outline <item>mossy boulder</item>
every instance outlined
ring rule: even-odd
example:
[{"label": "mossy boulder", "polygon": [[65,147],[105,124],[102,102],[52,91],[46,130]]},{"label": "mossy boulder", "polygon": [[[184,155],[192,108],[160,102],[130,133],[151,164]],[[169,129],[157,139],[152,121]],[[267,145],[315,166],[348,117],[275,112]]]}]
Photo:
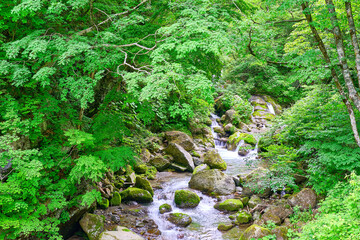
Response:
[{"label": "mossy boulder", "polygon": [[119,192],[114,192],[112,197],[110,201],[111,206],[119,206],[121,203],[121,194],[120,196]]},{"label": "mossy boulder", "polygon": [[241,197],[242,204],[243,202],[244,207],[248,205],[250,199],[248,198],[250,197],[243,197],[242,199]]},{"label": "mossy boulder", "polygon": [[303,188],[299,193],[292,195],[288,200],[288,202],[291,206],[296,207],[294,206],[299,206],[301,210],[305,210],[311,208],[309,207],[313,208],[316,206],[317,202],[317,196],[314,190],[308,188]]},{"label": "mossy boulder", "polygon": [[288,229],[284,226],[280,226],[278,227],[277,227],[271,231],[271,233],[276,235],[276,240],[288,240],[288,235],[287,237]]},{"label": "mossy boulder", "polygon": [[151,195],[152,196],[154,195],[154,191],[149,181],[146,179],[139,176],[137,176],[136,179],[135,187],[138,188],[143,189],[148,191]]},{"label": "mossy boulder", "polygon": [[105,198],[102,198],[101,200],[97,202],[98,207],[101,209],[107,209],[109,206],[109,200]]},{"label": "mossy boulder", "polygon": [[281,219],[276,215],[270,212],[269,213],[265,213],[261,218],[261,221],[262,219],[264,223],[272,222],[276,224],[276,225],[280,225],[281,223]]},{"label": "mossy boulder", "polygon": [[156,156],[150,159],[149,163],[153,166],[159,171],[163,171],[164,170],[170,166],[170,162],[168,158],[165,157],[160,155],[156,155]]},{"label": "mossy boulder", "polygon": [[245,211],[241,211],[236,214],[236,223],[238,224],[242,224],[249,223],[252,219],[252,215],[249,213]]},{"label": "mossy boulder", "polygon": [[220,135],[225,135],[225,132],[223,128],[219,126],[217,126],[213,128],[215,133],[222,134]]},{"label": "mossy boulder", "polygon": [[208,165],[210,168],[215,169],[225,170],[227,169],[227,165],[225,161],[221,158],[220,154],[215,150],[208,150],[204,155],[204,163]]},{"label": "mossy boulder", "polygon": [[192,138],[185,133],[184,132],[176,131],[167,131],[169,132],[165,132],[165,136],[166,140],[170,143],[174,143],[179,145],[182,147],[187,151],[191,151],[191,150],[195,149],[195,145]]},{"label": "mossy boulder", "polygon": [[212,193],[218,195],[227,195],[231,194],[235,192],[235,183],[232,177],[228,175],[225,174],[218,169],[212,169],[210,170],[204,170],[197,173],[198,174],[193,174],[189,182],[189,187],[195,189],[208,193]]},{"label": "mossy boulder", "polygon": [[144,164],[138,164],[134,166],[134,170],[136,174],[145,174],[147,170],[147,166]]},{"label": "mossy boulder", "polygon": [[227,144],[228,144],[228,150],[232,150],[232,151],[236,149],[241,140],[244,140],[244,142],[249,144],[253,146],[255,146],[257,142],[257,141],[254,136],[250,135],[252,134],[244,133],[237,132],[233,134],[229,137]]},{"label": "mossy boulder", "polygon": [[255,195],[251,196],[251,197],[248,202],[248,206],[251,208],[254,208],[255,207],[262,202],[261,198],[259,196]]},{"label": "mossy boulder", "polygon": [[180,213],[171,213],[167,216],[167,220],[176,225],[176,226],[185,227],[191,224],[192,220],[190,216],[186,214]]},{"label": "mossy boulder", "polygon": [[194,169],[193,174],[195,174],[201,171],[205,170],[209,170],[211,168],[206,164],[202,164],[198,166]]},{"label": "mossy boulder", "polygon": [[273,215],[278,217],[282,220],[281,221],[290,216],[293,212],[288,204],[287,207],[284,203],[283,205],[273,206],[269,207],[271,208],[266,209],[265,213],[264,213],[262,218],[265,219],[269,218],[268,217],[268,216]]},{"label": "mossy boulder", "polygon": [[220,223],[217,228],[219,231],[227,231],[234,227],[234,225],[232,223],[228,224],[224,223]]},{"label": "mossy boulder", "polygon": [[163,214],[167,212],[171,212],[172,210],[172,209],[171,205],[164,203],[166,204],[161,204],[163,205],[159,206],[159,210],[160,214]]},{"label": "mossy boulder", "polygon": [[104,220],[105,220],[103,216],[96,215],[94,214],[86,213],[79,222],[81,227],[86,234],[88,236],[89,240],[97,240],[102,232],[104,231]]},{"label": "mossy boulder", "polygon": [[194,208],[199,205],[200,201],[200,197],[195,193],[189,190],[176,190],[175,192],[175,196],[174,200],[176,205],[181,208]]},{"label": "mossy boulder", "polygon": [[152,195],[149,192],[149,191],[143,189],[132,187],[129,188],[121,192],[120,193],[121,197],[123,201],[135,201],[141,203],[148,203],[153,201]]},{"label": "mossy boulder", "polygon": [[237,211],[242,208],[243,208],[243,204],[241,200],[237,199],[228,199],[220,203],[218,203],[213,207],[216,208],[217,210],[224,211]]},{"label": "mossy boulder", "polygon": [[258,225],[254,224],[247,228],[241,236],[239,240],[246,240],[257,239],[262,238],[271,234],[271,231],[268,229],[261,227]]}]

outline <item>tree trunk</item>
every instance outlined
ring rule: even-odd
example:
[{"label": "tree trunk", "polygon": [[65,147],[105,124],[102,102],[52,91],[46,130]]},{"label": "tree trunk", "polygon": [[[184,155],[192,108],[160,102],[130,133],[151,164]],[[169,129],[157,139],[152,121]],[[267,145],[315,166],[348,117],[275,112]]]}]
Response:
[{"label": "tree trunk", "polygon": [[349,25],[350,34],[352,42],[353,47],[354,49],[356,66],[358,82],[360,88],[360,51],[357,37],[356,32],[356,30],[353,17],[352,10],[351,2],[349,1],[350,2],[345,2],[345,6]]},{"label": "tree trunk", "polygon": [[346,107],[349,115],[351,125],[355,140],[358,146],[360,147],[360,139],[357,127],[355,115],[351,104],[348,99],[348,97],[344,91],[342,87],[338,77],[335,69],[331,64],[331,60],[328,54],[324,44],[321,38],[313,24],[313,19],[307,4],[303,3],[302,2],[301,6],[307,21],[312,32],[318,44],[318,46],[323,55],[325,60],[331,67],[331,74],[334,80],[336,86],[342,98],[342,100]]}]

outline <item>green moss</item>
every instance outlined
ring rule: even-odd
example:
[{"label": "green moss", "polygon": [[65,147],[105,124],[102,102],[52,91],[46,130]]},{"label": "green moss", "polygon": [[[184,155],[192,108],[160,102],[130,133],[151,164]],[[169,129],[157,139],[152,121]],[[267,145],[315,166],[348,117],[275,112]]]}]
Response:
[{"label": "green moss", "polygon": [[192,150],[191,153],[192,156],[200,158],[201,157],[199,153],[194,150]]},{"label": "green moss", "polygon": [[105,198],[102,198],[98,203],[99,208],[104,209],[108,208],[109,206],[109,200]]},{"label": "green moss", "polygon": [[191,191],[187,190],[178,190],[176,191],[175,192],[175,199],[174,199],[177,206],[181,208],[193,208],[197,206],[200,202],[200,197],[195,193]]},{"label": "green moss", "polygon": [[236,223],[241,224],[247,223],[251,221],[252,217],[252,215],[247,212],[243,211],[241,211],[236,214]]},{"label": "green moss", "polygon": [[257,106],[262,108],[266,110],[267,109],[267,105],[265,104],[261,104],[256,102],[252,102],[252,104],[255,108]]},{"label": "green moss", "polygon": [[237,199],[228,199],[224,201],[215,205],[214,207],[217,209],[221,211],[237,211],[242,208],[243,208],[243,204],[241,200]]},{"label": "green moss", "polygon": [[145,174],[148,179],[153,180],[156,178],[157,169],[153,166],[149,166],[151,167],[148,167],[146,172]]},{"label": "green moss", "polygon": [[113,196],[110,201],[111,206],[119,206],[121,203],[121,197],[119,193],[118,192],[114,192],[113,195]]},{"label": "green moss", "polygon": [[149,181],[146,179],[139,176],[137,176],[136,179],[135,187],[146,190],[151,194],[152,197],[154,194],[154,192],[152,187]]},{"label": "green moss", "polygon": [[169,221],[178,226],[186,227],[187,226],[190,224],[191,224],[192,220],[190,216],[186,214],[180,213],[170,213],[167,218]]},{"label": "green moss", "polygon": [[152,196],[147,190],[131,187],[121,192],[120,193],[122,200],[127,201],[134,201],[142,203],[146,203],[154,201],[153,200]]},{"label": "green moss", "polygon": [[140,174],[145,174],[147,170],[148,167],[144,164],[137,164],[139,165],[135,165],[134,168],[135,173]]},{"label": "green moss", "polygon": [[271,121],[276,117],[272,114],[270,113],[268,113],[263,116],[266,120]]},{"label": "green moss", "polygon": [[229,143],[233,146],[237,146],[241,140],[245,140],[243,141],[245,142],[254,146],[255,146],[257,142],[255,138],[255,137],[250,134],[246,133],[242,133],[238,132],[236,133],[235,133],[229,137],[228,142]]},{"label": "green moss", "polygon": [[166,204],[162,204],[159,208],[159,211],[161,214],[172,211],[172,209],[171,205],[164,203]]},{"label": "green moss", "polygon": [[193,174],[195,174],[199,172],[199,171],[208,170],[211,168],[209,166],[205,164],[202,164],[198,166],[194,169]]},{"label": "green moss", "polygon": [[233,224],[229,224],[221,223],[219,224],[217,229],[220,231],[227,231],[234,227],[234,226]]},{"label": "green moss", "polygon": [[124,228],[123,227],[122,231],[127,232],[131,232],[131,230]]}]

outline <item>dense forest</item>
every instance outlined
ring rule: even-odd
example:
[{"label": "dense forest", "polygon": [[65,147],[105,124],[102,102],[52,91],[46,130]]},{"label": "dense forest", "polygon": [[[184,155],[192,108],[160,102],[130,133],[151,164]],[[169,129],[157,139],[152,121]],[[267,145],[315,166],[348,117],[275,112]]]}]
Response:
[{"label": "dense forest", "polygon": [[[129,237],[107,238],[107,234],[117,234],[114,225],[126,227],[123,232],[137,234],[138,239],[302,239],[360,239],[360,60],[359,35],[360,27],[360,0],[193,0],[1,0],[0,8],[0,239],[134,239]],[[196,212],[207,201],[214,203],[211,209],[229,220],[217,222],[213,235],[199,238],[201,225],[189,210]],[[146,217],[157,226],[149,230],[128,216],[140,212],[116,216],[113,212],[128,208],[132,203],[147,210]],[[164,200],[159,192],[180,176],[190,185],[172,192],[170,204],[158,206]],[[235,160],[252,171],[231,170],[233,165],[225,159],[224,151],[228,154],[235,150]],[[185,213],[171,212],[171,205],[184,209]],[[163,234],[170,228],[176,234],[172,237]],[[159,182],[160,176],[169,176],[165,182]],[[215,182],[221,178],[225,181],[218,187]],[[156,205],[156,218],[150,213]],[[167,222],[167,227],[161,228],[161,222]],[[180,223],[170,217],[182,218]]]}]

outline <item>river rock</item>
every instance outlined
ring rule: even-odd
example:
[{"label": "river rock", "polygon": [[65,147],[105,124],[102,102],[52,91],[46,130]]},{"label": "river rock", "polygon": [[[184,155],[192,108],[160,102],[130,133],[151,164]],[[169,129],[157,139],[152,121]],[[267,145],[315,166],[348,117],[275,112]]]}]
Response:
[{"label": "river rock", "polygon": [[272,215],[275,216],[277,216],[282,221],[286,218],[290,216],[293,212],[290,208],[289,204],[287,209],[286,206],[282,205],[278,205],[280,206],[272,206],[265,210],[265,212],[263,215],[263,219],[265,218],[269,218],[267,217]]},{"label": "river rock", "polygon": [[125,227],[118,226],[116,229],[116,231],[106,231],[101,234],[99,240],[145,240],[144,238],[136,234],[129,229]]},{"label": "river rock", "polygon": [[199,205],[200,201],[200,197],[195,193],[189,190],[176,190],[175,192],[175,196],[174,200],[176,205],[180,208],[194,208]]},{"label": "river rock", "polygon": [[184,172],[188,170],[187,167],[185,167],[179,164],[175,163],[171,163],[170,165],[170,169],[171,168],[178,172]]},{"label": "river rock", "polygon": [[195,174],[201,171],[205,170],[209,170],[211,168],[206,164],[202,164],[198,166],[194,169],[193,174]]},{"label": "river rock", "polygon": [[167,131],[169,132],[165,132],[165,136],[166,140],[170,143],[174,143],[179,145],[183,147],[186,151],[190,151],[194,149],[196,147],[191,137],[190,137],[185,133],[178,131]]},{"label": "river rock", "polygon": [[310,208],[309,207],[313,208],[316,206],[317,200],[317,196],[314,190],[308,188],[304,188],[298,193],[293,195],[288,199],[288,203],[292,206],[299,206],[301,210],[305,210]]},{"label": "river rock", "polygon": [[149,192],[149,191],[143,189],[132,187],[130,187],[120,193],[121,197],[123,201],[135,201],[141,203],[148,203],[153,201],[152,195]]},{"label": "river rock", "polygon": [[217,169],[210,169],[212,170],[207,170],[201,171],[196,174],[193,174],[190,181],[189,182],[189,187],[195,189],[209,193],[211,193],[219,195],[227,195],[231,194],[236,191],[235,190],[235,184],[232,177],[225,174],[219,170]]},{"label": "river rock", "polygon": [[152,196],[154,195],[154,191],[149,181],[146,179],[139,176],[137,176],[136,179],[135,187],[138,188],[143,189],[148,191],[151,195]]},{"label": "river rock", "polygon": [[260,167],[259,167],[243,177],[242,176],[242,180],[245,184],[246,183],[244,187],[243,188],[242,194],[249,197],[255,194],[256,193],[255,189],[262,189],[261,193],[257,193],[260,197],[265,198],[269,197],[270,196],[272,192],[270,188],[265,188],[263,185],[265,180],[266,182],[267,180],[267,176],[268,170],[264,168]]},{"label": "river rock", "polygon": [[110,201],[111,206],[119,206],[121,203],[121,197],[119,193],[118,192],[114,192],[112,197]]},{"label": "river rock", "polygon": [[246,156],[253,148],[250,144],[244,144],[244,145],[240,147],[238,151],[238,155],[242,156]]},{"label": "river rock", "polygon": [[224,130],[226,133],[233,134],[235,132],[236,128],[230,123],[229,123],[225,125]]},{"label": "river rock", "polygon": [[248,206],[251,208],[254,208],[255,207],[262,202],[261,198],[259,196],[255,195],[251,196],[251,197],[248,202]]},{"label": "river rock", "polygon": [[231,122],[234,120],[234,116],[236,113],[237,112],[233,109],[229,109],[231,110],[227,110],[225,113],[225,122],[233,123]]},{"label": "river rock", "polygon": [[223,128],[219,126],[217,126],[213,128],[215,130],[213,131],[223,136],[224,134],[225,136],[225,132]]},{"label": "river rock", "polygon": [[176,225],[181,227],[185,227],[191,224],[192,220],[190,216],[186,214],[180,213],[171,213],[167,216],[167,220]]},{"label": "river rock", "polygon": [[105,209],[109,207],[109,200],[105,198],[102,198],[101,200],[97,202],[98,207],[101,209]]},{"label": "river rock", "polygon": [[245,231],[241,236],[239,240],[246,240],[257,239],[262,238],[271,234],[270,230],[267,229],[259,226],[260,225],[253,224],[255,225],[252,225],[248,228]]},{"label": "river rock", "polygon": [[245,211],[241,211],[236,214],[236,223],[238,224],[242,224],[249,223],[252,219],[252,215],[249,213]]},{"label": "river rock", "polygon": [[261,217],[261,221],[262,219],[264,223],[266,223],[270,221],[276,224],[276,225],[280,225],[281,224],[281,220],[278,216],[273,214],[271,212],[269,213],[266,214],[266,213]]},{"label": "river rock", "polygon": [[164,170],[170,166],[170,161],[165,157],[160,155],[156,155],[156,156],[150,159],[149,163],[153,166],[159,171],[163,171]]},{"label": "river rock", "polygon": [[173,161],[178,164],[185,166],[189,171],[193,172],[194,168],[195,168],[192,156],[181,146],[175,143],[170,143],[166,149],[165,150],[166,152],[172,156],[173,156],[174,160]]},{"label": "river rock", "polygon": [[271,233],[276,235],[276,240],[288,240],[288,235],[287,237],[288,229],[284,226],[280,226],[278,227],[277,227],[271,231]]},{"label": "river rock", "polygon": [[159,206],[159,210],[160,214],[163,214],[167,212],[171,212],[172,210],[172,209],[171,205],[164,203],[166,204],[161,204],[163,205]]},{"label": "river rock", "polygon": [[206,152],[203,157],[204,157],[204,163],[208,165],[210,168],[215,169],[225,170],[227,169],[227,165],[225,161],[222,159],[220,155],[216,150],[213,149]]},{"label": "river rock", "polygon": [[145,174],[148,168],[147,167],[145,164],[137,164],[134,166],[134,170],[136,174]]},{"label": "river rock", "polygon": [[140,155],[143,162],[148,162],[150,160],[151,156],[151,154],[149,150],[145,148],[144,147],[141,151],[141,155]]},{"label": "river rock", "polygon": [[245,133],[235,132],[237,133],[232,134],[229,138],[227,144],[228,150],[230,150],[232,151],[236,149],[241,140],[244,140],[244,142],[249,144],[253,146],[255,146],[257,142],[255,138],[251,134]]},{"label": "river rock", "polygon": [[217,228],[219,231],[227,231],[234,227],[235,225],[231,223],[228,224],[224,223],[220,223]]},{"label": "river rock", "polygon": [[79,222],[81,227],[83,230],[87,235],[89,239],[90,240],[97,240],[102,232],[104,231],[104,218],[101,216],[93,214],[87,213],[86,213]]},{"label": "river rock", "polygon": [[242,208],[243,208],[243,204],[241,200],[237,199],[228,199],[220,203],[215,204],[214,208],[221,211],[237,211]]}]

